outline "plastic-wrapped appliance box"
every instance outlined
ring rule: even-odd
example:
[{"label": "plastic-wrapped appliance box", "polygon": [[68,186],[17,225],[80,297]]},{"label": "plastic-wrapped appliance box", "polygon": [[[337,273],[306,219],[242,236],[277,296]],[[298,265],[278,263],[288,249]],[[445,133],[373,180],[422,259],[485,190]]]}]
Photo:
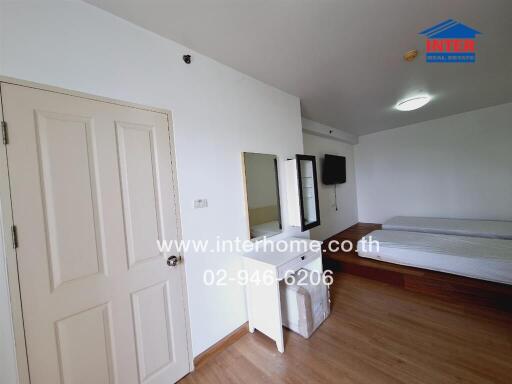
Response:
[{"label": "plastic-wrapped appliance box", "polygon": [[[301,335],[305,338],[309,338],[312,334],[330,314],[330,303],[328,286],[323,283],[322,279],[317,276],[313,279],[311,279],[311,271],[306,269],[302,269],[294,273],[294,284],[288,284],[283,280],[280,284],[281,308],[283,325],[293,331]],[[319,284],[312,284],[312,280],[316,283],[319,279]],[[292,281],[291,277],[288,281]]]}]

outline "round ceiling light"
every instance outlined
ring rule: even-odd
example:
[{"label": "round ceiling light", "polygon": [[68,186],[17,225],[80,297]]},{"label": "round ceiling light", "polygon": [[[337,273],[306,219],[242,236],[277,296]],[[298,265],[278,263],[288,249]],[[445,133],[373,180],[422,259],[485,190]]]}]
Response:
[{"label": "round ceiling light", "polygon": [[431,100],[431,96],[424,94],[423,95],[419,95],[405,99],[397,103],[395,107],[397,110],[404,111],[410,111],[418,109],[426,105]]}]

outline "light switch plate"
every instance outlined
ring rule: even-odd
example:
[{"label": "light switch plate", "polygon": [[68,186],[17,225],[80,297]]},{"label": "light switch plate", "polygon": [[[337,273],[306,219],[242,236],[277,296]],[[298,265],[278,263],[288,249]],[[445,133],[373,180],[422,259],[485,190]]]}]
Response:
[{"label": "light switch plate", "polygon": [[199,208],[204,208],[208,207],[208,203],[207,199],[203,198],[204,199],[198,199],[194,200],[194,208],[198,209]]}]

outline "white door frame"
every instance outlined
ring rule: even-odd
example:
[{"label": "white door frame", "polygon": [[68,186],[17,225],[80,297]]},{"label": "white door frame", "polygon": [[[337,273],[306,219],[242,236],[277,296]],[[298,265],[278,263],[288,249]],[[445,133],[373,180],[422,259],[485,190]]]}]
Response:
[{"label": "white door frame", "polygon": [[[3,251],[6,259],[12,321],[13,325],[18,376],[19,384],[30,384],[27,354],[23,320],[21,292],[20,294],[16,251],[11,241],[12,237],[11,229],[13,224],[13,220],[9,180],[8,175],[8,165],[5,145],[0,151],[0,200],[2,204],[2,215],[4,246]],[[176,155],[171,111],[123,101],[102,97],[12,78],[0,76],[0,83],[11,84],[77,97],[165,114],[168,121],[169,139],[171,151],[171,165],[174,193],[174,200],[176,213],[178,242],[182,239],[182,234],[176,163]],[[178,265],[182,291],[181,291],[185,314],[187,346],[190,372],[194,370],[188,304],[188,298],[184,262],[186,262],[185,255],[182,254],[183,262]],[[0,109],[0,117],[4,116]]]}]

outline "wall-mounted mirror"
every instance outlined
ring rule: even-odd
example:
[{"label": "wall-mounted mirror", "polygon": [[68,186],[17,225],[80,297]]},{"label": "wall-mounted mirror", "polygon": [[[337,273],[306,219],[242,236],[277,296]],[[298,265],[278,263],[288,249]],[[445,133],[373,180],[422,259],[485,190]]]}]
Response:
[{"label": "wall-mounted mirror", "polygon": [[282,230],[279,193],[279,187],[277,167],[277,157],[274,155],[243,152],[243,157],[247,205],[250,233],[250,238],[255,239],[273,236],[279,234]]}]

